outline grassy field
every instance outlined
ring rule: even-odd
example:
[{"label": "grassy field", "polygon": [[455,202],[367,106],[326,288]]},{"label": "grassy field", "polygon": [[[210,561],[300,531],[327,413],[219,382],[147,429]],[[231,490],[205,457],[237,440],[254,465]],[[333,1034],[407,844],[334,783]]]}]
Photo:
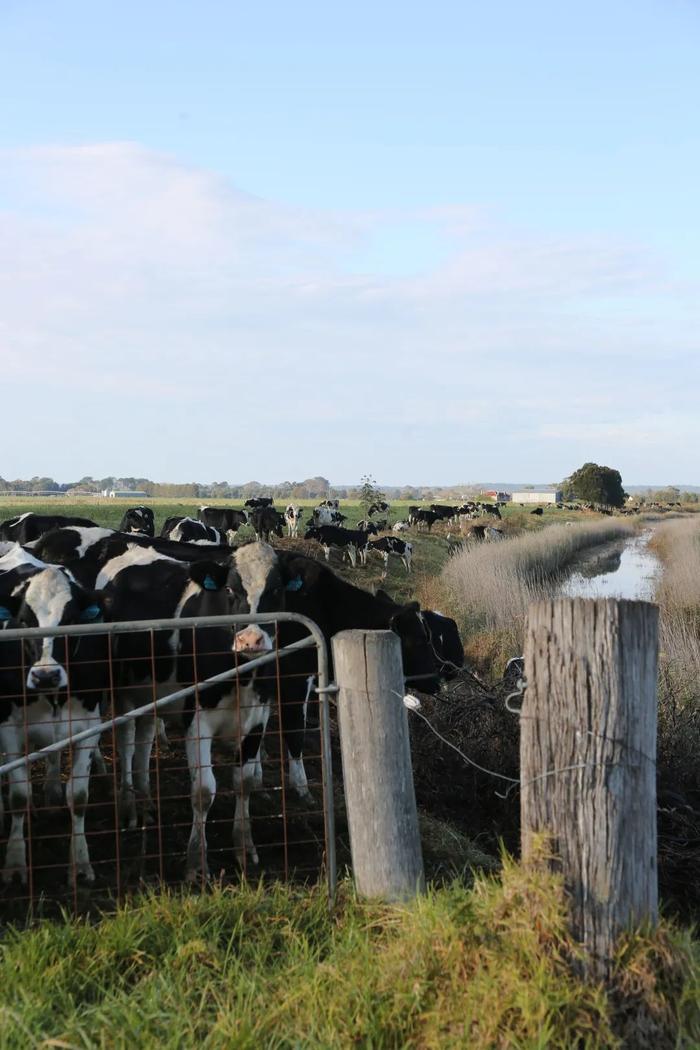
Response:
[{"label": "grassy field", "polygon": [[620,943],[614,976],[609,988],[576,977],[570,963],[580,955],[567,933],[565,897],[556,876],[528,874],[507,858],[499,879],[477,875],[472,887],[460,879],[406,907],[358,902],[349,883],[341,884],[336,910],[330,915],[323,891],[289,886],[247,886],[196,895],[161,895],[134,901],[98,923],[43,924],[27,932],[10,932],[0,946],[0,1043],[5,1050],[52,1046],[70,1050],[126,1048],[305,1048],[450,1048],[597,1048],[698,1046],[700,1039],[698,996],[700,957],[691,937],[664,923],[653,935],[633,934]]}]

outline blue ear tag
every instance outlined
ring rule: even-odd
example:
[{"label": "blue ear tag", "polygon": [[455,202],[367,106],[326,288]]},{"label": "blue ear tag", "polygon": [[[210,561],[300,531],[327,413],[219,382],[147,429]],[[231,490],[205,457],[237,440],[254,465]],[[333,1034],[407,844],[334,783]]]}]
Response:
[{"label": "blue ear tag", "polygon": [[218,586],[214,580],[211,575],[207,574],[204,579],[202,585],[205,589],[210,590],[219,590]]},{"label": "blue ear tag", "polygon": [[303,581],[299,575],[297,577],[289,581],[286,586],[285,590],[295,592],[300,590],[303,585]]},{"label": "blue ear tag", "polygon": [[102,613],[102,610],[100,606],[96,604],[91,604],[83,609],[80,616],[81,622],[87,622],[94,621],[101,617]]},{"label": "blue ear tag", "polygon": [[12,614],[10,610],[6,607],[0,605],[0,622],[8,621],[12,618]]}]

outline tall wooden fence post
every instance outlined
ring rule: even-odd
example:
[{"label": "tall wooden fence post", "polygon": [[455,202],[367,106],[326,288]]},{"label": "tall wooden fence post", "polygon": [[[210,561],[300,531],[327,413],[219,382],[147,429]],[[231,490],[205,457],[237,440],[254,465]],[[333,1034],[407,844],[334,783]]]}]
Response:
[{"label": "tall wooden fence post", "polygon": [[624,927],[658,919],[655,757],[656,745],[658,608],[648,603],[618,600],[559,599],[531,604],[526,625],[525,658],[526,689],[521,716],[521,791],[522,855],[526,863],[538,862],[537,834],[547,833],[555,860],[549,860],[563,875],[570,898],[572,932],[585,947],[588,971],[603,977],[609,973],[615,940]]},{"label": "tall wooden fence post", "polygon": [[410,752],[407,712],[402,700],[405,690],[399,637],[390,631],[349,630],[337,633],[332,640],[334,666],[338,689],[338,713],[345,793],[355,884],[360,895],[388,900],[405,900],[424,890],[425,884]]}]

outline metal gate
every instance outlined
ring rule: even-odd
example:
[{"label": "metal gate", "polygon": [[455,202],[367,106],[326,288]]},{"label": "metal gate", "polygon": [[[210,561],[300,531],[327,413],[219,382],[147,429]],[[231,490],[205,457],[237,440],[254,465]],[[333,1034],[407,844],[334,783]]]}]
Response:
[{"label": "metal gate", "polygon": [[[118,899],[135,889],[204,881],[206,871],[225,884],[245,876],[308,879],[325,878],[332,898],[336,879],[333,794],[328,696],[330,692],[326,643],[319,627],[303,615],[281,613],[86,624],[66,627],[0,630],[0,788],[6,797],[2,839],[0,914],[6,921],[68,905],[78,911]],[[273,648],[258,655],[240,655],[228,648],[216,654],[232,666],[207,678],[198,675],[206,629],[231,628],[231,637],[252,624],[264,629]],[[48,639],[59,639],[67,683],[60,692],[39,695],[28,687],[29,647]],[[146,770],[151,793],[134,789],[134,806],[125,808],[124,778],[132,735],[142,764],[148,749],[149,726],[156,730]],[[100,691],[99,706],[88,725],[82,717],[85,705],[73,700],[72,683],[91,662],[107,686]],[[194,673],[191,680],[157,684],[164,637],[175,654],[187,647]],[[298,726],[302,714],[306,738],[302,765],[292,756],[290,722]],[[267,709],[259,753],[249,757],[258,737],[244,735],[245,723]],[[146,648],[137,659],[128,655],[125,637],[137,635]],[[282,645],[279,632],[294,623],[303,637]],[[190,870],[197,851],[196,829],[203,830],[201,871]],[[98,662],[82,638],[102,638],[103,652]],[[304,773],[308,776],[309,798],[297,799]],[[209,738],[218,741],[206,762]],[[207,703],[206,693],[227,699]],[[190,721],[183,734],[183,706]],[[83,862],[83,846],[90,857],[87,868]],[[303,706],[294,719],[291,705]],[[47,767],[43,785],[39,763]],[[211,784],[217,785],[210,810]],[[302,740],[297,729],[294,747]]]}]

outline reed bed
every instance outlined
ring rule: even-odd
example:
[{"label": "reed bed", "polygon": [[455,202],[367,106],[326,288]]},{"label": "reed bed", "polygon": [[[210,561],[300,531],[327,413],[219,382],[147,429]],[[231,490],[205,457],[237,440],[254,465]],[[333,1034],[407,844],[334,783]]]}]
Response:
[{"label": "reed bed", "polygon": [[604,520],[571,526],[555,525],[498,542],[467,545],[452,558],[442,573],[442,581],[449,596],[449,607],[455,611],[465,637],[485,641],[486,635],[498,653],[505,657],[521,651],[523,629],[527,607],[532,601],[551,596],[580,552],[593,546],[628,537],[634,533],[636,527],[630,522]]}]

